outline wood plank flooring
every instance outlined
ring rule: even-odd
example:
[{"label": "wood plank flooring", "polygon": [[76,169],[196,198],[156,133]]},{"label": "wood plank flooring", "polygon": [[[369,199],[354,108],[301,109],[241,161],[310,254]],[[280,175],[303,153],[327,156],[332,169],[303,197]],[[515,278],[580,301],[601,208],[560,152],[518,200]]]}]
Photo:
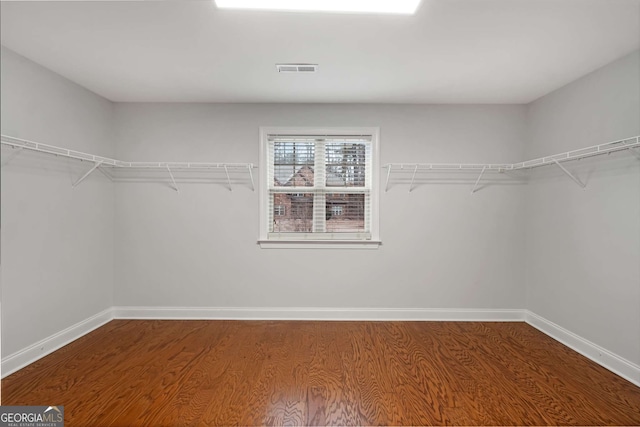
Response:
[{"label": "wood plank flooring", "polygon": [[323,322],[289,321],[162,321],[115,320],[1,381],[3,405],[64,405],[66,426],[92,427],[111,426],[130,427],[304,425],[640,425],[640,389],[585,358],[524,323],[458,322]]}]

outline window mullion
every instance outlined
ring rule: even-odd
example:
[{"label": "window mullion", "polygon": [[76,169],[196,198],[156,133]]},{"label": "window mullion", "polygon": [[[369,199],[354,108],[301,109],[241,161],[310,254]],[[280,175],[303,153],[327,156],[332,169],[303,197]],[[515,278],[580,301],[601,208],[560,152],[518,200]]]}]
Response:
[{"label": "window mullion", "polygon": [[267,208],[266,229],[273,232],[274,218],[274,193],[270,191],[274,186],[274,179],[275,173],[274,160],[275,156],[274,149],[274,141],[267,141],[267,165],[268,165],[266,186],[268,194],[267,201]]},{"label": "window mullion", "polygon": [[325,191],[326,177],[326,159],[325,140],[317,140],[315,144],[314,171],[314,185],[313,230],[314,233],[322,233],[326,232],[326,195]]},{"label": "window mullion", "polygon": [[370,232],[372,228],[371,194],[372,186],[372,178],[373,174],[372,165],[372,148],[371,144],[367,144],[365,148],[365,188],[368,190],[365,194],[364,226],[366,231]]}]

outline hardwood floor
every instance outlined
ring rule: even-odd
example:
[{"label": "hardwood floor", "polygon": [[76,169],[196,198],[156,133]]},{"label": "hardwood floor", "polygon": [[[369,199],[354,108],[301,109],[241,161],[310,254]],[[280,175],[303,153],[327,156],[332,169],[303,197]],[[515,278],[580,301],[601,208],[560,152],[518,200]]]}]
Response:
[{"label": "hardwood floor", "polygon": [[135,426],[308,425],[640,425],[640,389],[585,358],[524,323],[455,322],[163,321],[116,320],[1,381],[3,405],[65,405],[66,427]]}]

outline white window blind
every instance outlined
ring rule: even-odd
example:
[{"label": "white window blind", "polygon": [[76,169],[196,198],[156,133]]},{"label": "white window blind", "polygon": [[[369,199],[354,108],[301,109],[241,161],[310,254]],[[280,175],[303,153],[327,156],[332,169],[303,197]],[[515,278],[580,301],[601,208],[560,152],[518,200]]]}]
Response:
[{"label": "white window blind", "polygon": [[364,135],[266,134],[266,166],[266,214],[263,219],[269,240],[346,240],[363,241],[372,239],[373,209],[372,199],[373,183],[373,135]]}]

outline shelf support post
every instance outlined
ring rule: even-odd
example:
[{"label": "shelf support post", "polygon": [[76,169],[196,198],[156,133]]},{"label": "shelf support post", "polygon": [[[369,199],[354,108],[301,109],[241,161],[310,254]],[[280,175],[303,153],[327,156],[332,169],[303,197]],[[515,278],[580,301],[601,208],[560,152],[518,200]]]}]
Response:
[{"label": "shelf support post", "polygon": [[6,157],[4,161],[2,162],[0,166],[3,167],[5,166],[13,160],[17,155],[21,153],[24,148],[25,147],[17,147],[10,155]]},{"label": "shelf support post", "polygon": [[173,184],[172,188],[177,192],[179,192],[179,190],[173,174],[168,164],[167,163],[166,167],[169,174],[172,182]]},{"label": "shelf support post", "polygon": [[101,166],[103,162],[96,162],[93,167],[74,183],[72,185],[73,188],[77,187],[81,182],[85,180],[88,176]]},{"label": "shelf support post", "polygon": [[229,187],[229,191],[232,191],[232,187],[227,165],[224,165],[224,168],[226,175]]},{"label": "shelf support post", "polygon": [[474,194],[477,190],[479,183],[486,169],[486,166],[483,166],[483,167],[478,178],[477,179],[473,188],[471,192],[471,194]]},{"label": "shelf support post", "polygon": [[248,167],[249,174],[251,182],[251,188],[255,193],[255,186],[254,179],[252,171],[252,164],[249,164]]},{"label": "shelf support post", "polygon": [[553,159],[553,162],[570,178],[577,184],[582,188],[585,189],[586,185],[582,183],[579,179],[572,174],[565,168],[555,159]]},{"label": "shelf support post", "polygon": [[418,165],[416,163],[415,168],[412,177],[411,183],[409,188],[409,192],[411,192],[412,191],[415,178],[418,169]]},{"label": "shelf support post", "polygon": [[392,167],[391,163],[390,165],[389,163],[388,168],[386,180],[385,191],[386,192],[388,191],[390,176],[391,171]]}]

